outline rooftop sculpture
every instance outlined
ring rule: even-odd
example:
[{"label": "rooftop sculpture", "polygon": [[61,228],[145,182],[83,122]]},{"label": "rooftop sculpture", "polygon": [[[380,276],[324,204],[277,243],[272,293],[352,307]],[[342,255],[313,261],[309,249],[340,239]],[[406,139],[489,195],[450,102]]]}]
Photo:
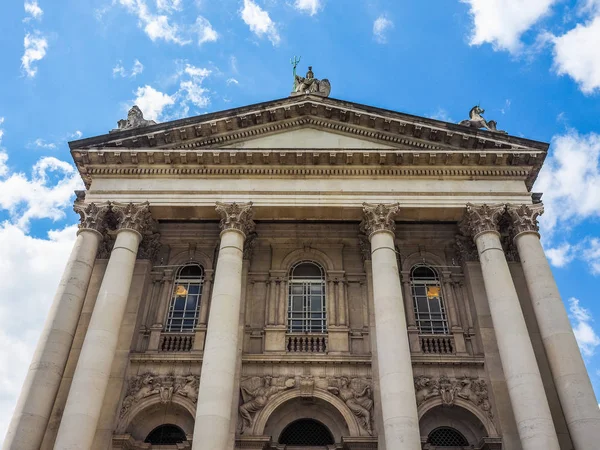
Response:
[{"label": "rooftop sculpture", "polygon": [[110,131],[110,133],[115,132],[131,129],[135,128],[144,127],[157,124],[152,120],[148,120],[144,119],[143,114],[140,108],[135,104],[129,111],[126,119],[122,119],[118,121],[118,128]]},{"label": "rooftop sculpture", "polygon": [[332,88],[328,79],[319,80],[315,78],[312,70],[312,66],[308,66],[308,71],[305,78],[296,74],[296,68],[300,61],[301,57],[294,57],[291,61],[293,68],[294,83],[293,87],[292,96],[296,95],[311,94],[328,97]]},{"label": "rooftop sculpture", "polygon": [[477,105],[470,109],[469,115],[469,119],[461,121],[459,125],[475,128],[483,128],[494,132],[507,134],[507,132],[502,130],[497,130],[497,122],[493,120],[488,121],[482,116],[486,111]]}]

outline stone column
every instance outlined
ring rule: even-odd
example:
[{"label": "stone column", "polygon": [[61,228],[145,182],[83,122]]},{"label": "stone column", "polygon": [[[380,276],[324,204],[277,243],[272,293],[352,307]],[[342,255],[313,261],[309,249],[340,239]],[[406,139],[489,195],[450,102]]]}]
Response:
[{"label": "stone column", "polygon": [[4,442],[3,448],[7,450],[36,450],[40,448],[71,348],[88,286],[105,223],[104,219],[109,208],[108,203],[86,205],[80,202],[75,202],[74,209],[81,217],[77,238],[61,279],[39,340]]},{"label": "stone column", "polygon": [[523,450],[559,450],[559,444],[538,366],[519,300],[501,244],[497,227],[498,221],[505,211],[505,205],[477,206],[469,204],[463,221],[461,225],[464,232],[473,236],[478,249],[485,289],[491,313],[494,330],[515,419]]},{"label": "stone column", "polygon": [[517,247],[536,318],[557,391],[573,443],[576,450],[597,448],[600,440],[600,410],[564,305],[539,239],[537,219],[543,212],[543,205],[508,206],[508,212],[512,219],[515,235],[514,239]]},{"label": "stone column", "polygon": [[395,223],[393,218],[399,209],[398,205],[383,205],[363,204],[364,219],[360,226],[369,237],[371,249],[376,342],[378,356],[377,361],[383,421],[383,436],[388,450],[412,450],[421,448],[419,425],[410,352],[402,292],[394,243],[394,235]]},{"label": "stone column", "polygon": [[138,249],[143,233],[151,223],[151,218],[148,203],[138,204],[112,203],[112,210],[118,220],[117,236],[99,291],[74,374],[55,444],[54,450],[74,450],[91,448],[109,379],[121,325],[125,310],[132,279]]},{"label": "stone column", "polygon": [[242,287],[242,270],[245,238],[253,229],[251,203],[235,204],[218,203],[216,208],[222,217],[221,224],[221,239],[218,260],[215,274],[208,326],[201,373],[193,439],[193,450],[223,450],[227,449],[232,418],[232,402],[235,394],[236,370],[238,356],[239,322],[240,318]]}]

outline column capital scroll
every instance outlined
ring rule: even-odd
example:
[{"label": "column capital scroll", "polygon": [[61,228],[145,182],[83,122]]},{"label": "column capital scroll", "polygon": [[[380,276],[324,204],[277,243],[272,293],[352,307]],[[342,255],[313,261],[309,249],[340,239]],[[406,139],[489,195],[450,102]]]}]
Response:
[{"label": "column capital scroll", "polygon": [[544,210],[543,204],[526,205],[507,205],[507,212],[512,220],[512,224],[515,237],[516,236],[524,232],[532,232],[537,233],[539,232],[538,217],[543,214]]},{"label": "column capital scroll", "polygon": [[152,231],[156,227],[156,223],[152,218],[149,207],[149,202],[140,203],[136,204],[132,203],[111,202],[113,214],[117,220],[117,230],[129,229],[138,233],[142,236]]},{"label": "column capital scroll", "polygon": [[459,227],[464,235],[475,237],[480,234],[486,232],[498,232],[498,222],[506,210],[506,204],[501,204],[489,205],[485,204],[481,205],[476,205],[469,203],[467,203],[464,217],[460,223]]},{"label": "column capital scroll", "polygon": [[73,208],[76,213],[80,215],[80,222],[78,226],[80,232],[86,229],[95,231],[102,234],[107,229],[107,215],[110,210],[111,206],[110,202],[94,203],[86,204],[78,200],[74,203]]},{"label": "column capital scroll", "polygon": [[246,236],[253,232],[255,228],[255,224],[253,218],[252,202],[244,203],[228,203],[216,202],[216,210],[221,216],[220,226],[221,231],[232,230],[237,230],[241,232]]},{"label": "column capital scroll", "polygon": [[363,203],[363,220],[360,225],[360,230],[370,237],[374,233],[380,231],[388,231],[393,233],[395,229],[395,222],[394,217],[399,211],[400,207],[399,203],[389,204],[375,204]]}]

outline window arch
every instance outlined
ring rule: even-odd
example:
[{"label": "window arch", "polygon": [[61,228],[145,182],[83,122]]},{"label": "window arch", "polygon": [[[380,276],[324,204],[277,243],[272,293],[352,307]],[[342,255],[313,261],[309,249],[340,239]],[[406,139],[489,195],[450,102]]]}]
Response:
[{"label": "window arch", "polygon": [[412,268],[410,277],[416,322],[421,334],[448,334],[449,330],[445,306],[442,296],[441,284],[437,272],[429,266],[423,265],[417,265]]},{"label": "window arch", "polygon": [[303,446],[325,446],[335,444],[333,436],[327,427],[320,422],[312,419],[299,419],[289,424],[282,432],[279,439],[279,444]]},{"label": "window arch", "polygon": [[184,431],[177,426],[170,424],[166,424],[157,427],[149,433],[144,442],[156,445],[171,445],[181,443],[187,441],[187,438]]},{"label": "window arch", "polygon": [[202,295],[204,279],[204,270],[198,263],[191,263],[181,267],[178,271],[173,288],[167,316],[166,326],[165,330],[168,332],[192,332],[197,324],[198,320]]},{"label": "window arch", "polygon": [[319,265],[311,261],[301,261],[293,266],[290,272],[289,279],[288,304],[288,332],[295,333],[325,333],[327,329],[326,300],[326,287],[324,269]]},{"label": "window arch", "polygon": [[468,447],[469,445],[467,440],[460,432],[453,428],[449,427],[439,427],[430,432],[428,437],[427,442],[436,447],[450,447],[454,448],[459,447]]}]

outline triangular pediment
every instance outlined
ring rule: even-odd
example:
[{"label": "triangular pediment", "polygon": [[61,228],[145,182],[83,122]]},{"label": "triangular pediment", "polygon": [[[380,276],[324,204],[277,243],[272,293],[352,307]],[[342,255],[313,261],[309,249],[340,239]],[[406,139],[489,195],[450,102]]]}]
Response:
[{"label": "triangular pediment", "polygon": [[315,149],[391,149],[396,147],[374,140],[363,139],[338,133],[306,126],[300,128],[243,140],[220,147],[223,148],[256,149],[289,149],[300,148],[304,149],[308,148]]}]

